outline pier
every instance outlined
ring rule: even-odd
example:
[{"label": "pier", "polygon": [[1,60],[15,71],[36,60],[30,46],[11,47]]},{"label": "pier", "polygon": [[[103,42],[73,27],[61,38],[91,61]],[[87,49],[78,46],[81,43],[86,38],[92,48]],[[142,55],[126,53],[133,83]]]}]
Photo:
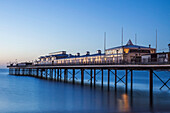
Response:
[{"label": "pier", "polygon": [[[157,75],[153,72],[158,70],[161,71],[170,70],[170,65],[59,65],[61,66],[53,65],[37,65],[39,66],[33,65],[29,65],[31,66],[8,66],[10,75],[27,76],[31,76],[39,78],[47,79],[52,80],[61,81],[63,75],[64,82],[68,82],[68,80],[72,80],[73,85],[75,82],[75,78],[76,74],[81,73],[81,85],[85,84],[84,83],[84,73],[88,73],[86,74],[90,75],[90,86],[93,87],[91,86],[95,87],[96,85],[96,75],[101,76],[101,86],[103,89],[103,71],[106,70],[108,75],[108,79],[107,83],[108,91],[110,88],[110,74],[112,74],[113,75],[115,79],[114,83],[115,87],[115,92],[117,89],[117,83],[121,81],[122,82],[125,84],[125,89],[127,93],[128,83],[128,76],[131,76],[131,80],[130,84],[131,86],[131,90],[133,90],[133,71],[138,70],[142,70],[149,71],[149,87],[150,97],[153,93],[153,76],[156,76],[163,84],[163,86],[159,88],[161,89],[166,86],[169,90],[170,89],[168,85],[166,84],[168,83],[170,79],[166,80],[168,81],[164,81]],[[117,73],[118,70],[124,70],[125,72],[125,74],[121,79]],[[72,75],[72,77],[70,78],[68,78],[68,73]],[[75,73],[76,69],[79,72]],[[125,76],[125,81],[123,81],[123,79]],[[87,72],[87,70],[90,70],[90,72]]]},{"label": "pier", "polygon": [[[10,75],[24,76],[28,76],[35,77],[43,79],[52,80],[60,82],[62,81],[66,83],[69,81],[75,84],[76,75],[79,73],[81,74],[81,79],[80,84],[84,86],[84,82],[85,74],[83,73],[87,73],[90,78],[90,87],[96,88],[96,75],[99,76],[101,76],[101,88],[103,88],[104,87],[103,82],[104,75],[103,70],[107,71],[107,86],[108,92],[110,89],[110,77],[112,74],[114,78],[115,78],[113,82],[114,82],[115,91],[117,91],[117,84],[118,82],[122,82],[124,84],[125,88],[125,93],[128,93],[128,83],[130,83],[130,92],[132,96],[133,94],[133,71],[138,70],[142,70],[149,71],[149,85],[148,83],[149,89],[150,105],[152,109],[153,103],[153,85],[154,87],[153,81],[153,77],[155,76],[164,84],[159,88],[161,89],[164,87],[168,88],[169,91],[170,89],[170,87],[166,84],[170,81],[170,77],[168,80],[164,81],[154,72],[160,70],[161,71],[170,70],[170,65],[169,64],[165,65],[39,65],[19,66],[8,66]],[[121,77],[120,78],[117,72],[118,70],[122,70],[125,71],[125,75],[124,75]],[[130,82],[128,82],[128,76],[130,76]],[[68,72],[71,76],[69,79],[68,76]],[[125,81],[122,79],[125,78]]]}]

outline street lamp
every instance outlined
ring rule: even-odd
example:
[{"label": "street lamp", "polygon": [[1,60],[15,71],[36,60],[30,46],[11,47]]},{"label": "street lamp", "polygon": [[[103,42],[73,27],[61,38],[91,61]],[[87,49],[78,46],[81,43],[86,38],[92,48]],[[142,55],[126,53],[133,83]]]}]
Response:
[{"label": "street lamp", "polygon": [[138,60],[136,61],[140,62],[140,47],[138,47],[139,55]]},{"label": "street lamp", "polygon": [[75,65],[76,63],[76,54],[75,56]]},{"label": "street lamp", "polygon": [[170,53],[170,43],[168,44],[169,50]]},{"label": "street lamp", "polygon": [[139,55],[140,57],[140,47],[138,47]]}]

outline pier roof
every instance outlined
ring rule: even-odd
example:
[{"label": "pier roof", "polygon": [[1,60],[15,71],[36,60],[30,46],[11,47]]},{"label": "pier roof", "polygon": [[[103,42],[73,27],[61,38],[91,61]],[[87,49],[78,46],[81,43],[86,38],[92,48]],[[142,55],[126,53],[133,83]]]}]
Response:
[{"label": "pier roof", "polygon": [[59,58],[61,59],[74,58],[89,57],[95,56],[104,55],[104,53],[98,54],[99,53],[95,54],[87,55],[78,56],[74,55],[64,58]]},{"label": "pier roof", "polygon": [[[134,45],[131,40],[129,40],[126,45],[120,46],[115,47],[107,49],[105,50],[109,50],[121,48],[149,48],[151,47],[149,47],[136,45]],[[153,48],[151,48],[151,49],[155,49]]]}]

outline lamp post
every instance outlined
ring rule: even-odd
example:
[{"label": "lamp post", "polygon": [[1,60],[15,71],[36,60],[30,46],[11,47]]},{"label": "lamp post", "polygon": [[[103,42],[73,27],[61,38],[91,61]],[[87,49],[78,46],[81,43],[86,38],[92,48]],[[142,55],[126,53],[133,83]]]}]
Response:
[{"label": "lamp post", "polygon": [[138,47],[139,55],[140,57],[140,47]]},{"label": "lamp post", "polygon": [[117,54],[117,65],[118,63],[118,51],[120,50],[116,50]]},{"label": "lamp post", "polygon": [[76,54],[75,56],[75,65],[76,63]]},{"label": "lamp post", "polygon": [[169,50],[170,53],[170,43],[168,44]]}]

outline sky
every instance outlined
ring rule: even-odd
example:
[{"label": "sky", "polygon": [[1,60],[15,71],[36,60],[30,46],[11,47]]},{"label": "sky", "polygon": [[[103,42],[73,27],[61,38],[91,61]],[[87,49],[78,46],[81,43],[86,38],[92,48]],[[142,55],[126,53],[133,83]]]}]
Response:
[{"label": "sky", "polygon": [[156,28],[158,32],[158,51],[168,51],[168,45],[170,42],[170,0],[0,0],[0,66],[1,68],[6,66],[8,62],[14,62],[17,60],[18,62],[25,61],[31,61],[37,59],[40,55],[45,55],[51,52],[60,51],[64,50],[68,53],[75,54],[80,51],[80,54],[85,54],[87,50],[92,53],[96,53],[96,50],[101,49],[103,52],[104,40],[104,32],[106,32],[106,48],[109,48],[121,45],[121,38],[122,26],[123,28],[123,34],[124,38],[123,42],[125,45],[130,38],[135,43],[135,34],[137,34],[137,45],[149,46],[151,43],[151,47],[155,47],[156,43]]}]

